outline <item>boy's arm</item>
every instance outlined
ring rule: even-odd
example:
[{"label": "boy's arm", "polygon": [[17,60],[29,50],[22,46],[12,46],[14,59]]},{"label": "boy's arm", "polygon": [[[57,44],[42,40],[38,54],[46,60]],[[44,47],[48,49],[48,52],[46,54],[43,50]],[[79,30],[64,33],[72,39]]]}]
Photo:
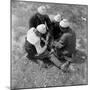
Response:
[{"label": "boy's arm", "polygon": [[46,44],[44,47],[41,47],[40,42],[37,42],[35,45],[38,55],[41,54],[46,50],[47,46]]},{"label": "boy's arm", "polygon": [[67,44],[67,40],[70,35],[68,34],[63,34],[60,39],[58,43],[57,41],[55,44],[56,47],[62,48]]}]

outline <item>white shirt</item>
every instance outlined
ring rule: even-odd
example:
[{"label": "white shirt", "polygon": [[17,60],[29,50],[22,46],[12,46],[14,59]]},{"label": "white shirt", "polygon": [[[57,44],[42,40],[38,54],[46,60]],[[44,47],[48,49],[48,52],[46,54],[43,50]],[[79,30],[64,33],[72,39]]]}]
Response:
[{"label": "white shirt", "polygon": [[27,41],[34,45],[36,44],[34,43],[38,43],[36,42],[40,41],[40,39],[37,35],[36,37],[35,31],[34,33],[35,28],[31,28],[27,33]]},{"label": "white shirt", "polygon": [[27,33],[27,41],[35,46],[36,49],[38,54],[41,54],[46,50],[47,46],[45,46],[42,48],[40,44],[40,37],[36,36],[35,31],[34,33],[35,28],[31,28]]}]

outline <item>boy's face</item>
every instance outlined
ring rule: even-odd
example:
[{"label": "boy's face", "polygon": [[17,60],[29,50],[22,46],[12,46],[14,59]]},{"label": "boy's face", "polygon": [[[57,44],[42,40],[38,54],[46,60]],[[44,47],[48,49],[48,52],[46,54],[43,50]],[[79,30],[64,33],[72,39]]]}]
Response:
[{"label": "boy's face", "polygon": [[40,12],[42,15],[45,15],[47,12],[46,8],[44,7],[43,6]]},{"label": "boy's face", "polygon": [[60,27],[60,28],[62,32],[66,32],[68,28],[69,27],[63,28],[65,27]]},{"label": "boy's face", "polygon": [[37,36],[41,37],[42,34],[38,31],[36,30],[35,32]]}]

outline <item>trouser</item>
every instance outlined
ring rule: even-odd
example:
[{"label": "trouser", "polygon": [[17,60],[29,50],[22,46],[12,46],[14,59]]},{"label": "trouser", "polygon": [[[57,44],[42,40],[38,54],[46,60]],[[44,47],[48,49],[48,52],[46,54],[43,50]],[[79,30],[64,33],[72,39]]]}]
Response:
[{"label": "trouser", "polygon": [[57,49],[55,49],[54,55],[62,62],[71,61],[72,59],[72,53],[69,53],[68,51]]},{"label": "trouser", "polygon": [[24,44],[25,50],[28,54],[29,55],[27,55],[29,59],[35,59],[35,56],[37,53],[35,46],[31,44],[26,40],[25,41],[25,46]]},{"label": "trouser", "polygon": [[40,59],[49,58],[49,51],[47,50],[43,53],[37,56],[37,52],[35,46],[31,44],[26,40],[25,43],[24,47],[25,45],[25,51],[29,54],[26,56],[30,59]]}]

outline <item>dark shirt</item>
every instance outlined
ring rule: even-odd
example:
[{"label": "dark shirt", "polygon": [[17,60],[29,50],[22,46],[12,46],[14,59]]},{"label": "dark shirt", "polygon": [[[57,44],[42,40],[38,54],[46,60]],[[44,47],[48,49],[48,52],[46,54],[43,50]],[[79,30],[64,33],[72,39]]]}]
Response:
[{"label": "dark shirt", "polygon": [[29,21],[29,28],[34,27],[36,28],[39,24],[45,24],[46,23],[48,28],[50,29],[51,27],[51,22],[48,16],[49,15],[42,15],[38,13],[37,13],[31,17]]},{"label": "dark shirt", "polygon": [[59,22],[52,21],[52,28],[53,26],[52,33],[53,39],[55,40],[59,38],[60,38],[61,32],[59,24]]},{"label": "dark shirt", "polygon": [[61,36],[59,41],[57,43],[57,47],[58,45],[57,50],[58,50],[64,54],[71,54],[75,53],[76,43],[76,35],[74,31],[69,28],[65,31],[67,32],[63,32],[62,36]]}]

